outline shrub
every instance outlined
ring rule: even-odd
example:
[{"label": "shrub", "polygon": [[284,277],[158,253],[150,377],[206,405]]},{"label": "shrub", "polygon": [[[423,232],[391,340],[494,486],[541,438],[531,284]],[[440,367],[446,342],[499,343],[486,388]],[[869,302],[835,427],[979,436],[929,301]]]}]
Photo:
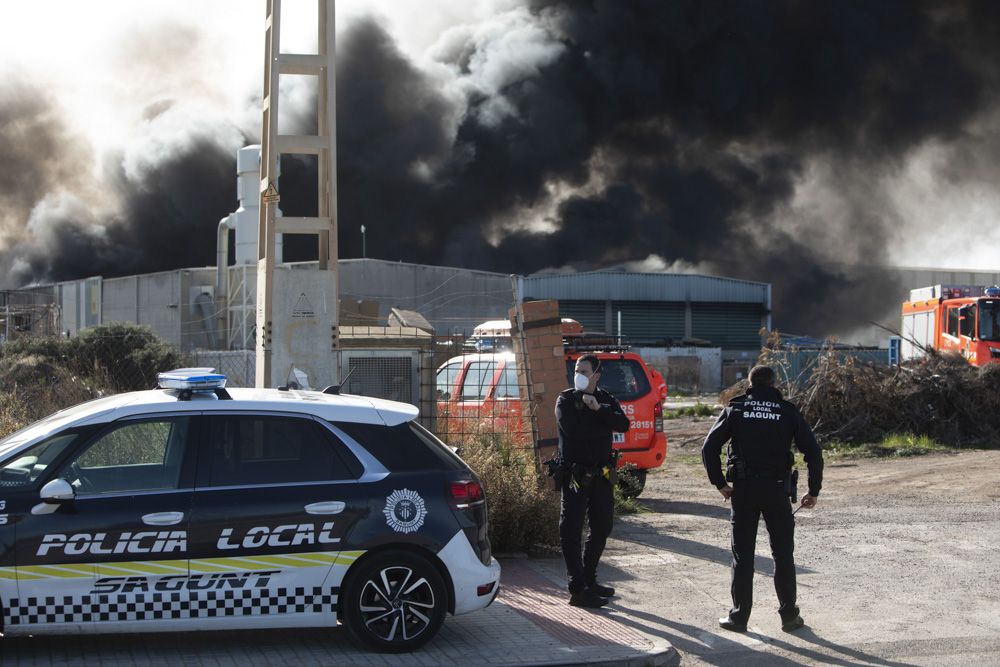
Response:
[{"label": "shrub", "polygon": [[70,348],[67,354],[73,369],[81,374],[105,381],[112,392],[121,392],[155,388],[157,373],[185,365],[183,356],[172,347],[162,341],[147,327],[122,323],[114,323],[82,331],[76,338],[69,339]]},{"label": "shrub", "polygon": [[155,385],[156,373],[185,365],[183,356],[159,339],[146,327],[118,323],[86,330],[75,338],[22,338],[0,345],[0,433],[5,435],[49,414],[104,394],[151,388]]},{"label": "shrub", "polygon": [[533,450],[516,447],[511,439],[503,434],[481,431],[464,437],[459,453],[480,478],[487,494],[490,538],[493,549],[498,552],[524,551],[558,544],[559,503],[557,494],[549,489],[546,482],[537,472]]},{"label": "shrub", "polygon": [[70,406],[99,396],[100,392],[92,384],[73,374],[58,362],[32,354],[14,356],[6,355],[0,357],[0,432],[4,436],[52,413]]}]

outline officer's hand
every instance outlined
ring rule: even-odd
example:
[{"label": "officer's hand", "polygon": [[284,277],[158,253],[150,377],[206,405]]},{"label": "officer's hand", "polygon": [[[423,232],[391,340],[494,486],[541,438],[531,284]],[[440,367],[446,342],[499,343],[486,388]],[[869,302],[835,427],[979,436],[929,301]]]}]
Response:
[{"label": "officer's hand", "polygon": [[592,410],[596,411],[600,409],[600,405],[597,399],[594,395],[590,394],[584,394],[582,398],[583,403]]},{"label": "officer's hand", "polygon": [[733,489],[727,484],[727,485],[723,487],[718,489],[727,502],[731,497]]},{"label": "officer's hand", "polygon": [[815,507],[817,502],[817,498],[808,494],[804,494],[801,499],[801,507],[807,509]]}]

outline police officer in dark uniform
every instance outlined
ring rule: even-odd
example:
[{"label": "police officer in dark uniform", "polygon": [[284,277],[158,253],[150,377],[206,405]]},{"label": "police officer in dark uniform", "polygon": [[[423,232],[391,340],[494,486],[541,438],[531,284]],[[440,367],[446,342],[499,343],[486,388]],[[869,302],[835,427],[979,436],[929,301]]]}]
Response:
[{"label": "police officer in dark uniform", "polygon": [[[583,355],[576,362],[573,388],[562,391],[557,400],[555,410],[558,427],[562,474],[559,480],[561,487],[560,540],[569,578],[570,605],[599,609],[616,593],[613,587],[598,584],[596,577],[597,566],[613,524],[615,463],[612,457],[612,432],[627,432],[630,422],[615,397],[597,386],[600,378],[600,360],[594,355]],[[581,556],[581,536],[585,514],[589,514],[590,530]]]},{"label": "police officer in dark uniform", "polygon": [[[702,460],[711,482],[732,505],[732,610],[718,622],[723,629],[739,632],[746,631],[752,605],[755,545],[759,520],[762,515],[769,535],[774,565],[774,582],[783,629],[790,632],[803,627],[804,623],[796,603],[796,585],[793,552],[794,523],[790,497],[790,476],[793,462],[792,443],[804,454],[808,469],[808,494],[802,497],[801,507],[814,508],[821,487],[823,464],[821,451],[811,430],[796,407],[784,399],[774,385],[774,371],[766,366],[755,366],[749,375],[750,387],[746,393],[730,402],[707,436],[702,449]],[[720,458],[722,446],[731,440],[728,452],[726,476],[722,472]]]}]

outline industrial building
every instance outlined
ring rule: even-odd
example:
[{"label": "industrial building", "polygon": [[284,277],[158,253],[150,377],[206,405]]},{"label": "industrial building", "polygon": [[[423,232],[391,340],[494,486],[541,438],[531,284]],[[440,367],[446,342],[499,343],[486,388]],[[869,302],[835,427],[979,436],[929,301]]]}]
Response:
[{"label": "industrial building", "polygon": [[[696,344],[731,351],[757,351],[761,344],[760,329],[770,327],[770,285],[763,283],[695,275],[637,273],[612,270],[567,274],[512,277],[507,274],[370,259],[351,259],[338,262],[343,325],[385,326],[393,308],[419,312],[439,335],[466,336],[482,321],[505,317],[518,289],[525,300],[558,299],[562,315],[579,320],[588,331],[601,332],[644,346]],[[246,323],[216,298],[214,266],[108,279],[97,277],[55,284],[54,299],[62,313],[62,330],[69,336],[88,326],[121,321],[147,325],[164,340],[184,350],[252,349],[252,328],[247,339],[239,329]],[[230,281],[242,278],[240,268],[230,267]],[[252,308],[253,281],[241,287],[247,291]]]}]

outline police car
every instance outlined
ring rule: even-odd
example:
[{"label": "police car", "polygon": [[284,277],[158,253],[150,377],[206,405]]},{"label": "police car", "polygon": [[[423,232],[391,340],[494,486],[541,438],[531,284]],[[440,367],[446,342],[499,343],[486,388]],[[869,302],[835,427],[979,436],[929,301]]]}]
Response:
[{"label": "police car", "polygon": [[0,441],[0,601],[4,634],[157,631],[332,626],[343,623],[357,644],[380,651],[405,651],[419,647],[435,636],[447,613],[462,614],[487,607],[498,594],[500,567],[490,554],[486,502],[479,479],[458,456],[417,423],[415,406],[338,393],[335,386],[323,392],[270,389],[225,389],[225,378],[206,369],[182,369],[161,376],[160,389],[102,398],[59,412]]}]

